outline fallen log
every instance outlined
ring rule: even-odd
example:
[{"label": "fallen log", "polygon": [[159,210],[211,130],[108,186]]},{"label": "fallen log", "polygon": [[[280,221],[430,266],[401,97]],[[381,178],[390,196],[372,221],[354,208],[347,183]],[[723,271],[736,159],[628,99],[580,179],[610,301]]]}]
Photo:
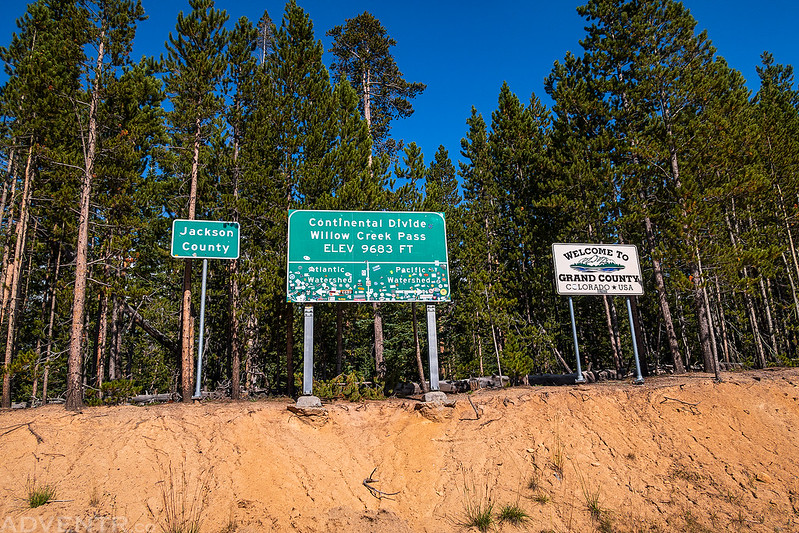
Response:
[{"label": "fallen log", "polygon": [[139,395],[131,397],[129,400],[131,403],[140,404],[156,402],[166,402],[174,400],[174,395],[171,393],[163,393],[159,394]]},{"label": "fallen log", "polygon": [[571,385],[575,384],[576,374],[572,373],[570,374],[548,374],[528,375],[527,378],[530,385],[549,385],[553,386],[562,385]]}]

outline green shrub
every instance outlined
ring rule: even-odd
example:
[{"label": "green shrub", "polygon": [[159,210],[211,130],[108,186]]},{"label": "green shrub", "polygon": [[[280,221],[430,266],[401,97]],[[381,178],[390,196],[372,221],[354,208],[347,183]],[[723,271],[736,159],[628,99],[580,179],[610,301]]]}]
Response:
[{"label": "green shrub", "polygon": [[498,517],[501,522],[506,522],[515,525],[519,525],[526,521],[529,517],[526,512],[517,505],[506,504],[501,509]]},{"label": "green shrub", "polygon": [[384,399],[382,391],[382,387],[380,383],[370,384],[366,383],[361,375],[356,372],[352,372],[348,374],[342,374],[328,381],[314,381],[313,390],[314,394],[320,398],[329,399],[345,399],[349,401],[356,402],[365,400]]},{"label": "green shrub", "polygon": [[30,508],[35,508],[43,505],[54,499],[56,496],[56,489],[54,485],[47,484],[43,485],[39,485],[34,482],[28,484],[27,491],[27,501]]},{"label": "green shrub", "polygon": [[86,394],[86,400],[88,405],[96,406],[99,405],[118,405],[126,402],[132,397],[140,393],[141,387],[135,385],[134,380],[121,379],[106,382],[101,385],[101,393],[99,396],[96,389],[89,389]]}]

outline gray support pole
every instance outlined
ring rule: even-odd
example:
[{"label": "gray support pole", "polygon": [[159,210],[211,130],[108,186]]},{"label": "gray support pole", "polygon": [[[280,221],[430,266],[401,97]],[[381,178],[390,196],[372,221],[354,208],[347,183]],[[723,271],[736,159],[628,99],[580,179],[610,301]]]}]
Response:
[{"label": "gray support pole", "polygon": [[582,374],[581,365],[580,355],[579,350],[577,333],[575,319],[572,297],[570,295],[569,300],[569,308],[570,312],[572,329],[573,333],[573,339],[576,357],[577,369],[577,376],[574,383],[584,383],[585,379]]},{"label": "gray support pole", "polygon": [[203,267],[201,291],[200,317],[198,351],[196,377],[195,398],[201,398],[201,390],[202,362],[204,343],[204,324],[205,306],[206,290],[207,270],[208,260],[203,258]]},{"label": "gray support pole", "polygon": [[[303,395],[308,396],[312,396],[313,377],[313,305],[307,303],[304,307],[304,352],[303,375]],[[290,375],[288,379],[293,379]]]},{"label": "gray support pole", "polygon": [[437,345],[438,347],[436,323],[435,305],[427,304],[427,324],[428,334],[429,356],[430,380],[430,387],[431,391],[439,391],[439,371]]},{"label": "gray support pole", "polygon": [[633,383],[639,385],[645,383],[641,373],[638,350],[632,311],[630,300],[630,296],[626,298],[631,332],[631,336],[633,347],[636,370],[636,378]]}]

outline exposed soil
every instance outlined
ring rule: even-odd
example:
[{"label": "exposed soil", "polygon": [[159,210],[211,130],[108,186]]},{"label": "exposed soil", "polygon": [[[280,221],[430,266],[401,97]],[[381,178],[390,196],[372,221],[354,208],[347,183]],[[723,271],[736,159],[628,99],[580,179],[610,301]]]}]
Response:
[{"label": "exposed soil", "polygon": [[[327,404],[327,417],[302,417],[287,410],[291,400],[87,408],[80,414],[69,413],[59,406],[0,412],[0,531],[113,531],[162,531],[171,519],[200,515],[202,532],[434,532],[465,531],[468,511],[492,503],[495,516],[505,505],[518,505],[529,516],[521,526],[493,521],[492,531],[799,531],[799,369],[781,369],[727,374],[718,385],[706,374],[650,378],[642,387],[623,382],[557,387],[526,387],[451,396],[456,406],[418,409],[419,401],[395,399],[380,402]],[[31,510],[26,499],[28,487],[49,485],[57,490],[52,502]]]}]

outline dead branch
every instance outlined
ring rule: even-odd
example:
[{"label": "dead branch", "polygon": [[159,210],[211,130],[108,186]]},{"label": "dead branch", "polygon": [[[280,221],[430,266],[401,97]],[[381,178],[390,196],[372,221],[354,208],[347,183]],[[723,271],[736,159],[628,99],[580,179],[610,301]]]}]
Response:
[{"label": "dead branch", "polygon": [[363,484],[375,498],[380,499],[384,498],[389,499],[393,499],[389,497],[399,494],[399,492],[388,493],[380,490],[370,484],[380,482],[372,477],[378,468],[376,466],[371,473],[369,477],[363,480]]},{"label": "dead branch", "polygon": [[36,439],[38,443],[42,443],[44,440],[40,435],[33,430],[31,426],[31,422],[30,422],[4,428],[0,428],[1,429],[6,429],[6,431],[1,434],[0,433],[0,437],[4,436],[18,429],[26,426],[31,433]]},{"label": "dead branch", "polygon": [[483,427],[495,421],[502,419],[504,417],[500,417],[498,418],[492,419],[487,421],[480,424],[479,427]]},{"label": "dead branch", "polygon": [[659,403],[663,404],[667,401],[674,401],[688,406],[692,414],[701,414],[697,407],[701,402],[692,403],[688,402],[678,399],[666,396],[664,396],[664,399]]},{"label": "dead branch", "polygon": [[163,333],[156,328],[139,314],[137,310],[125,302],[122,302],[122,308],[131,318],[134,323],[140,327],[157,342],[172,353],[179,353],[179,345]]},{"label": "dead branch", "polygon": [[686,405],[694,407],[698,406],[701,402],[693,403],[688,402],[678,399],[665,396],[664,395],[664,400],[660,402],[661,404],[669,400],[678,402],[683,404]]},{"label": "dead branch", "polygon": [[480,415],[476,407],[472,401],[470,396],[468,395],[467,394],[467,399],[475,412],[476,418],[475,420],[479,420],[480,419]]}]

